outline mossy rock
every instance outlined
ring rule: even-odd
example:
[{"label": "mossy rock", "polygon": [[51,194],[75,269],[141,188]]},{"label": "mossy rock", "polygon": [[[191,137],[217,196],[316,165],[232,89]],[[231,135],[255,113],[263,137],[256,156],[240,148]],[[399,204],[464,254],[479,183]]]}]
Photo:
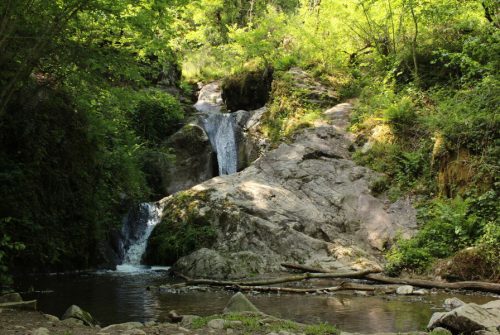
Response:
[{"label": "mossy rock", "polygon": [[234,112],[240,110],[254,110],[263,107],[269,99],[270,95],[271,87],[273,80],[273,69],[269,67],[264,69],[244,72],[228,77],[222,82],[222,97],[228,109],[229,110]]},{"label": "mossy rock", "polygon": [[145,259],[146,263],[151,264],[158,264],[171,265],[176,262],[179,258],[188,254],[200,248],[210,246],[215,240],[216,233],[212,225],[213,212],[215,208],[207,202],[209,195],[207,191],[200,192],[188,191],[180,192],[166,200],[163,220],[157,225],[150,236],[146,252]]}]

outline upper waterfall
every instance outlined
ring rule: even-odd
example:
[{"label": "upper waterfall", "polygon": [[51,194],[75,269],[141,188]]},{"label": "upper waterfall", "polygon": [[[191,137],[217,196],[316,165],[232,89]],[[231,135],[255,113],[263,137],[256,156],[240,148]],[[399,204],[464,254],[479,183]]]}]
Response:
[{"label": "upper waterfall", "polygon": [[235,133],[236,122],[233,114],[222,112],[223,101],[222,101],[220,85],[217,81],[204,86],[200,91],[197,103],[193,106],[200,112],[203,126],[210,140],[213,150],[216,152],[219,171],[219,175],[226,175],[236,173],[238,164],[237,159],[237,147]]}]

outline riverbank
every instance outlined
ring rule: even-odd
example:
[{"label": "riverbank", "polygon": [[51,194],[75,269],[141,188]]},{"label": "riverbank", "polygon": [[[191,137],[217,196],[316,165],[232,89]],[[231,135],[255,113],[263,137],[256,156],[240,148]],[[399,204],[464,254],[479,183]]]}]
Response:
[{"label": "riverbank", "polygon": [[[144,322],[125,322],[100,326],[91,314],[74,305],[69,307],[60,319],[56,316],[36,311],[36,301],[34,306],[17,305],[17,309],[12,306],[0,305],[0,334],[5,335],[23,334],[30,335],[153,335],[166,334],[187,335],[191,334],[236,335],[244,334],[287,335],[302,334],[306,335],[351,334],[341,331],[343,327],[337,327],[326,322],[306,324],[277,317],[261,312],[243,293],[235,293],[226,303],[224,309],[219,311],[224,313],[202,317],[194,315],[183,315],[172,310],[166,316],[167,321],[160,319]],[[393,334],[428,334],[423,329],[442,335],[460,334],[489,335],[498,334],[500,330],[500,300],[494,300],[484,304],[466,303],[455,297],[444,300],[444,307],[447,312],[437,312],[427,319],[427,325],[409,332],[398,332]],[[355,334],[372,333],[381,333],[381,331],[373,328],[366,324],[364,328],[358,330]],[[307,309],[307,305],[301,305],[301,309]],[[12,294],[10,298],[15,297],[20,295]],[[286,304],[286,300],[280,302]]]},{"label": "riverbank", "polygon": [[73,320],[60,321],[56,317],[39,312],[27,311],[3,310],[0,314],[0,334],[5,335],[23,334],[40,335],[136,335],[171,334],[209,334],[213,335],[240,334],[267,334],[278,333],[282,335],[289,334],[329,334],[338,333],[334,327],[323,324],[308,326],[259,314],[237,314],[222,316],[223,315],[202,318],[191,316],[189,322],[174,323],[164,322],[148,322],[144,323],[134,322],[123,323],[101,328],[76,324]]}]

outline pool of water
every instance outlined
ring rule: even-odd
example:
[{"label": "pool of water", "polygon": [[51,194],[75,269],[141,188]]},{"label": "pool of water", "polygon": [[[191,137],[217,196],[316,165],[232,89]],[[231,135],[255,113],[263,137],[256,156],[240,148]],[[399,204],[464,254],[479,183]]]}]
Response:
[{"label": "pool of water", "polygon": [[[185,293],[168,293],[155,290],[147,290],[147,286],[156,286],[174,281],[163,268],[150,270],[128,268],[122,270],[87,274],[18,278],[17,290],[34,293],[25,293],[25,298],[37,298],[40,311],[58,316],[61,316],[69,305],[75,304],[90,312],[103,325],[131,321],[165,321],[170,310],[174,309],[181,314],[191,314],[204,316],[221,313],[233,293],[224,291],[196,291]],[[437,293],[421,297],[383,296],[373,296],[369,297],[338,293],[330,296],[316,295],[266,294],[248,295],[249,299],[262,311],[275,316],[306,323],[328,322],[337,326],[343,331],[371,333],[378,332],[404,332],[424,329],[433,312],[442,310],[442,303],[447,297],[455,296],[466,302],[475,302],[481,304],[499,298],[495,296]]]}]

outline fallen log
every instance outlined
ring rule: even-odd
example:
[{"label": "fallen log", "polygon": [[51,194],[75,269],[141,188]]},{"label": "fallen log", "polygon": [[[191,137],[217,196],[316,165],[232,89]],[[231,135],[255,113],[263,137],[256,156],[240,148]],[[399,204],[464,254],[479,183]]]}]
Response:
[{"label": "fallen log", "polygon": [[[425,288],[450,289],[460,289],[496,293],[500,293],[500,283],[493,283],[477,281],[447,282],[442,282],[418,279],[405,279],[389,277],[373,272],[368,274],[362,278],[374,281],[388,284],[409,285]],[[282,266],[290,269],[307,271],[311,275],[315,273],[322,275],[329,273],[327,270],[319,268],[314,268],[297,264],[282,263]]]},{"label": "fallen log", "polygon": [[306,273],[298,275],[251,281],[230,281],[203,279],[192,279],[182,274],[182,278],[186,280],[186,285],[198,285],[221,286],[259,286],[279,284],[283,283],[300,281],[310,279],[323,279],[346,278],[365,278],[369,274],[377,273],[379,271],[368,270],[364,271],[339,273]]},{"label": "fallen log", "polygon": [[425,288],[452,289],[459,289],[480,291],[485,292],[500,293],[500,284],[494,283],[475,281],[449,282],[441,282],[428,280],[416,279],[405,279],[388,277],[378,274],[369,274],[364,277],[366,278],[375,281],[384,283],[404,285],[410,285]]},{"label": "fallen log", "polygon": [[396,291],[396,287],[393,287],[385,285],[370,285],[351,283],[343,282],[337,286],[329,287],[296,288],[285,287],[261,286],[242,286],[244,285],[230,287],[231,289],[245,291],[272,292],[280,293],[281,292],[285,293],[304,294],[321,294],[339,291],[358,291],[379,292],[387,294],[389,293],[393,293]]}]

